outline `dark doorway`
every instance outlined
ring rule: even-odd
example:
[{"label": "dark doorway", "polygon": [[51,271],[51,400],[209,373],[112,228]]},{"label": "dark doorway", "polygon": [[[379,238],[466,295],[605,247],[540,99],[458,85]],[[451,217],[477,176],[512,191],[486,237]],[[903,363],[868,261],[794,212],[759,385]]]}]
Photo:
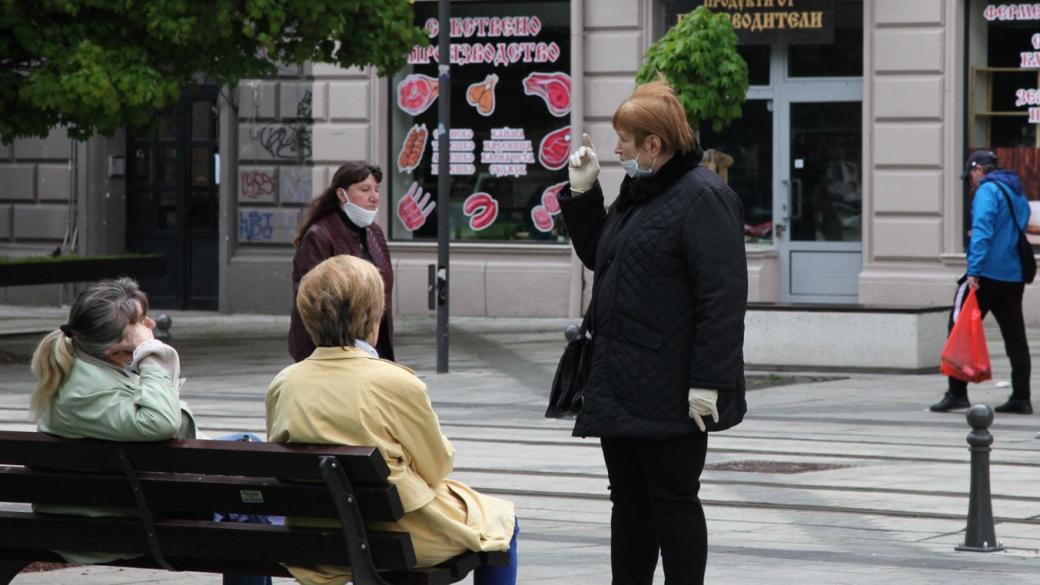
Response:
[{"label": "dark doorway", "polygon": [[148,294],[152,306],[159,308],[216,310],[218,306],[218,182],[219,170],[217,88],[209,86],[187,88],[180,101],[163,116],[155,130],[128,136],[127,171],[127,247],[133,252],[165,254],[167,261],[166,277],[142,279],[141,285]]}]

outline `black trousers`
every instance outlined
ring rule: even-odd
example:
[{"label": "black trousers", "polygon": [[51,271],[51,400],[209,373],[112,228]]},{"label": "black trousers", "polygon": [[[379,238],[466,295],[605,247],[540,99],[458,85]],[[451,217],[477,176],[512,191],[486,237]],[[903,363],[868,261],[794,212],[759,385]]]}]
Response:
[{"label": "black trousers", "polygon": [[[1023,315],[1022,303],[1025,285],[1021,282],[1016,283],[993,280],[980,276],[976,295],[983,318],[991,311],[998,322],[1012,370],[1012,398],[1030,400],[1030,388],[1031,361]],[[959,397],[967,397],[967,382],[949,377],[949,393]],[[952,330],[955,315],[967,296],[968,285],[965,281],[959,289],[955,302],[955,310],[951,313],[948,325]]]},{"label": "black trousers", "polygon": [[663,561],[666,585],[703,585],[707,554],[707,529],[704,513],[698,496],[700,475],[704,465],[707,446],[707,433],[696,433],[675,439],[602,438],[601,443],[610,481],[610,497],[613,504],[611,523],[611,565],[614,585],[651,585],[659,554]]}]

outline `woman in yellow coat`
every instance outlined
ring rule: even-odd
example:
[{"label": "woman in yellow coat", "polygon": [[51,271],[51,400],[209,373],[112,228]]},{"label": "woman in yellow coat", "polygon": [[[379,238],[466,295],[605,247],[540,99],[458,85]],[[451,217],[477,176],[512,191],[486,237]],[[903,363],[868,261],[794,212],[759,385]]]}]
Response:
[{"label": "woman in yellow coat", "polygon": [[[454,448],[442,433],[424,384],[406,367],[378,358],[371,344],[376,340],[383,309],[383,284],[378,271],[372,264],[347,254],[325,259],[302,279],[296,301],[301,318],[317,347],[308,358],[281,371],[271,383],[266,398],[267,431],[270,442],[363,445],[376,445],[390,468],[389,481],[397,486],[406,514],[395,523],[374,523],[371,528],[410,532],[419,566],[432,566],[468,551],[511,551],[511,567],[483,567],[475,573],[474,585],[514,585],[516,580],[516,521],[513,503],[477,493],[466,485],[446,478],[453,468]],[[349,569],[344,567],[289,567],[296,580],[306,584],[345,584],[349,579]]]}]

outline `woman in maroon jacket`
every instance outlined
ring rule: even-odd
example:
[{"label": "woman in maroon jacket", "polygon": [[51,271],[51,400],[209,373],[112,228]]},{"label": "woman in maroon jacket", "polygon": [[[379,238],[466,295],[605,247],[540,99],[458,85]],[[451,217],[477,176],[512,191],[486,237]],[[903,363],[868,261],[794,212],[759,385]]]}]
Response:
[{"label": "woman in maroon jacket", "polygon": [[[385,307],[375,348],[382,359],[394,360],[392,341],[393,329],[391,301],[393,280],[393,273],[385,237],[380,227],[374,222],[380,201],[379,184],[382,179],[382,172],[378,166],[358,161],[351,161],[342,165],[336,172],[329,187],[318,197],[313,200],[303,214],[297,236],[292,275],[294,300],[302,277],[311,269],[329,257],[346,254],[367,260],[375,265],[384,280]],[[310,356],[315,347],[300,318],[293,302],[289,338],[289,352],[297,363]]]}]

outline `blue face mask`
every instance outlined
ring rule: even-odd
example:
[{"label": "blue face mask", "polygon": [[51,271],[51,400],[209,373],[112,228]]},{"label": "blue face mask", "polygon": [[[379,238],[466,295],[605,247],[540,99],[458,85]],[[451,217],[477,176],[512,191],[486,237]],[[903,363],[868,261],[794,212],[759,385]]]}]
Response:
[{"label": "blue face mask", "polygon": [[621,159],[619,156],[619,163],[625,171],[628,176],[634,179],[644,178],[654,174],[656,161],[656,156],[648,169],[640,168],[638,161],[641,149],[633,159]]}]

